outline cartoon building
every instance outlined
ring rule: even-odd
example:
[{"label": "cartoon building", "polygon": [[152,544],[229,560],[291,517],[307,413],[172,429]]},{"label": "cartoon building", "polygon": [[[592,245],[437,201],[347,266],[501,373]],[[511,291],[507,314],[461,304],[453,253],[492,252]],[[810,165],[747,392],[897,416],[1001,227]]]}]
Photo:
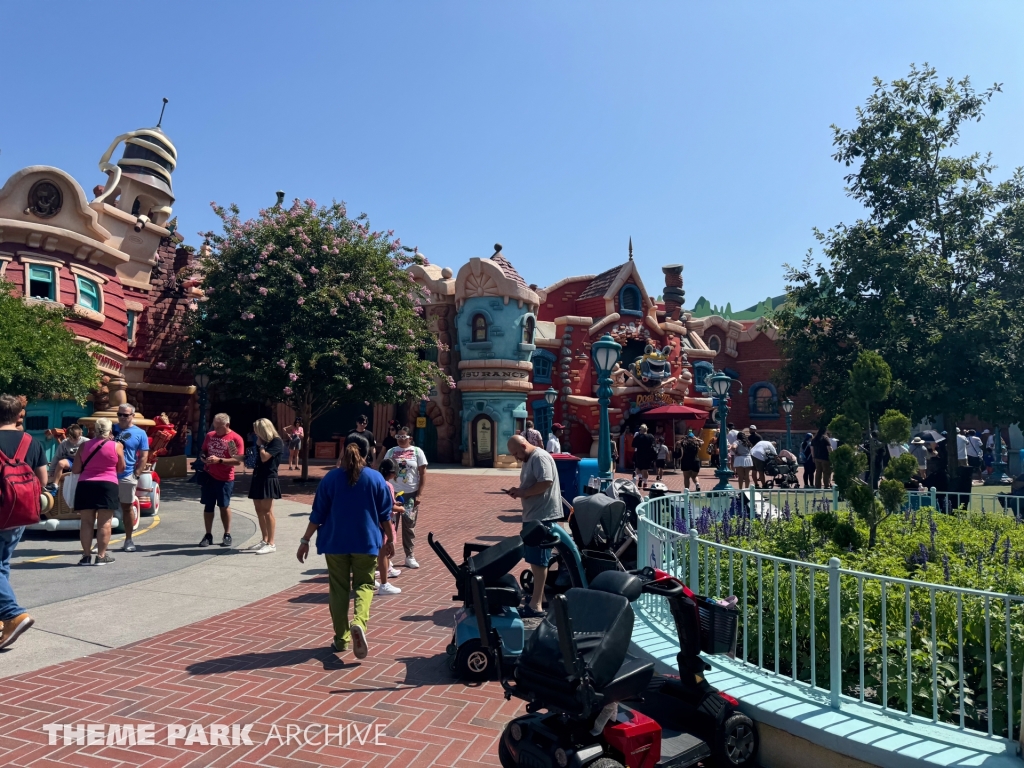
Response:
[{"label": "cartoon building", "polygon": [[[96,187],[91,202],[78,182],[63,170],[39,164],[16,171],[0,190],[0,276],[15,286],[26,302],[71,309],[67,325],[81,339],[101,347],[94,355],[103,382],[85,409],[74,402],[32,401],[27,411],[26,428],[39,438],[47,435],[47,430],[63,427],[94,411],[110,413],[129,399],[140,409],[144,405],[186,417],[193,388],[190,375],[166,370],[162,348],[173,341],[177,322],[191,298],[190,289],[182,285],[176,276],[192,256],[179,246],[183,239],[173,231],[171,176],[178,160],[175,147],[159,127],[133,131],[117,137],[100,160],[100,170],[107,174],[106,184]],[[124,143],[123,156],[115,163],[109,162],[119,144]]]}]

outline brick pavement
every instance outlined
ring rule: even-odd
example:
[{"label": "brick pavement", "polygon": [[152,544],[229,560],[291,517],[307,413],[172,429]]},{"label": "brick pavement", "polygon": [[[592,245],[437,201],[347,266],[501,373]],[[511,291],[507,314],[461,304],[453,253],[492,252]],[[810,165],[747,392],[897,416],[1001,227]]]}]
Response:
[{"label": "brick pavement", "polygon": [[[228,613],[138,643],[0,681],[0,766],[152,767],[260,765],[288,768],[303,766],[497,766],[496,741],[505,722],[522,709],[520,701],[505,702],[495,681],[474,687],[454,681],[447,669],[445,651],[454,611],[452,579],[425,543],[430,530],[455,551],[478,535],[485,541],[518,532],[519,507],[498,491],[509,478],[436,474],[420,522],[419,571],[405,571],[395,582],[404,589],[400,596],[374,599],[370,625],[371,656],[359,663],[349,652],[336,657],[325,649],[331,638],[324,561],[312,557],[303,568],[307,578],[293,588]],[[42,726],[47,723],[157,723],[157,745],[135,747],[62,745],[49,746]],[[255,724],[249,734],[257,746],[168,745],[164,736],[166,724]],[[382,724],[382,746],[337,743],[338,726]],[[308,732],[319,746],[266,740],[274,723],[285,738],[289,727],[330,726],[331,744],[323,747],[319,728]],[[112,612],[111,621],[131,620]],[[31,631],[18,644],[32,643]]]}]

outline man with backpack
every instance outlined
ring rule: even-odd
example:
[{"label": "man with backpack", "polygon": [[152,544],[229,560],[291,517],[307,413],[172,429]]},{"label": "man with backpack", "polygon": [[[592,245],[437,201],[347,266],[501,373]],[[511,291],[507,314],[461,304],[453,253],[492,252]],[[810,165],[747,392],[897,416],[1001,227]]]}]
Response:
[{"label": "man with backpack", "polygon": [[20,397],[2,394],[0,398],[0,650],[10,645],[35,622],[17,600],[10,583],[10,561],[27,524],[38,522],[42,489],[47,481],[47,464],[43,446],[20,428],[25,405]]}]

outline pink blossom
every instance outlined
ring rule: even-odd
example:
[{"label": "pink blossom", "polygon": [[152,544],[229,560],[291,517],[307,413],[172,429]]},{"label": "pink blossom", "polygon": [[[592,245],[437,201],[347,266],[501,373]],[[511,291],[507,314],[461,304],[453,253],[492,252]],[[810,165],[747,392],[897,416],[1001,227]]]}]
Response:
[{"label": "pink blossom", "polygon": [[158,362],[155,364],[157,369],[163,370],[167,368],[166,363],[162,362]]},{"label": "pink blossom", "polygon": [[298,305],[301,306],[305,303],[305,299],[303,297],[299,297],[297,301]]},{"label": "pink blossom", "polygon": [[258,278],[258,274],[256,273],[250,273],[249,278],[254,281]]},{"label": "pink blossom", "polygon": [[370,369],[371,367],[371,363],[369,362],[364,362],[363,365],[364,369]]},{"label": "pink blossom", "polygon": [[291,349],[293,348],[293,344],[290,342],[286,343],[286,349]]},{"label": "pink blossom", "polygon": [[332,307],[330,310],[330,315],[335,316],[337,315],[337,309],[336,307]]},{"label": "pink blossom", "polygon": [[394,383],[394,378],[389,375],[385,377],[385,379],[388,385],[393,385]]},{"label": "pink blossom", "polygon": [[260,295],[264,296],[268,295],[268,289],[265,287],[261,287],[257,290],[259,290]]},{"label": "pink blossom", "polygon": [[281,359],[277,363],[280,367],[285,368],[287,367],[287,364],[285,360]]},{"label": "pink blossom", "polygon": [[315,266],[311,266],[309,270],[311,274],[316,275],[320,272],[319,271]]},{"label": "pink blossom", "polygon": [[293,391],[291,387],[284,387],[283,391],[285,395],[292,395]]},{"label": "pink blossom", "polygon": [[353,388],[353,384],[349,383],[348,383],[346,387],[347,390],[351,390]]},{"label": "pink blossom", "polygon": [[289,377],[290,381],[295,382],[299,378],[297,374],[293,373],[289,373]]}]

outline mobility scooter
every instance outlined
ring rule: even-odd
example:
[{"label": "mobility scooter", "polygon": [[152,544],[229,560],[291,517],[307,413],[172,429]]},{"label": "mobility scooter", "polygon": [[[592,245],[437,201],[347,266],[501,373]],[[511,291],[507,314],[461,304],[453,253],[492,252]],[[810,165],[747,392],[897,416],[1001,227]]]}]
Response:
[{"label": "mobility scooter", "polygon": [[[738,702],[707,684],[702,675],[707,666],[700,658],[702,625],[720,641],[702,644],[719,648],[731,631],[734,648],[736,625],[700,608],[704,601],[667,574],[647,569],[637,575],[610,572],[595,579],[588,590],[572,589],[553,598],[549,614],[529,640],[510,679],[502,667],[502,681],[506,699],[516,696],[527,701],[527,714],[510,721],[499,741],[499,759],[503,768],[681,768],[712,761],[718,768],[751,768],[757,760],[757,734],[751,720],[738,711]],[[654,676],[654,663],[627,658],[634,617],[629,598],[640,591],[669,598],[680,634],[680,677]]]}]

